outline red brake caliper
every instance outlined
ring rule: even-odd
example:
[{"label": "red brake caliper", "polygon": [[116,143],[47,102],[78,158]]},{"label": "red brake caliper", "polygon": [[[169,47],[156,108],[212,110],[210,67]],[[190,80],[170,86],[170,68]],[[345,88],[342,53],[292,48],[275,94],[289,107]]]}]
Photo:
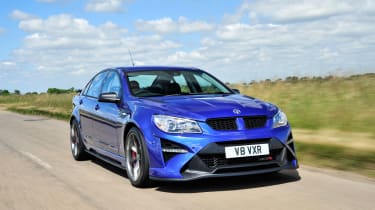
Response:
[{"label": "red brake caliper", "polygon": [[133,167],[136,161],[137,153],[133,151],[132,151],[131,155],[132,157]]}]

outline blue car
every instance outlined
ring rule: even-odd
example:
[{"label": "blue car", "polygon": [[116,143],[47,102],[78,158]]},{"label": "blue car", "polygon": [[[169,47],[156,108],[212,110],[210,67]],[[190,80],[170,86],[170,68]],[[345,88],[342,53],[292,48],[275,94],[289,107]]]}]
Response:
[{"label": "blue car", "polygon": [[71,150],[74,159],[82,160],[91,155],[126,170],[130,182],[137,187],[145,186],[151,180],[187,181],[204,178],[234,176],[275,172],[285,169],[297,169],[298,165],[291,128],[284,113],[276,106],[252,97],[240,94],[237,90],[233,90],[205,71],[194,68],[153,66],[151,67],[122,67],[103,70],[92,78],[81,92],[73,98],[73,109],[70,122]]}]

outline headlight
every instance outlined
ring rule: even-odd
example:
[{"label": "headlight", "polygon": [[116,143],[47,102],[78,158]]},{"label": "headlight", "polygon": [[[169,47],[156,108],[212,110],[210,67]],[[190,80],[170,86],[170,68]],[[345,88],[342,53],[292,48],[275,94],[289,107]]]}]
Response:
[{"label": "headlight", "polygon": [[156,126],[157,127],[161,130],[168,133],[202,133],[202,131],[200,127],[196,121],[188,119],[175,117],[164,115],[153,115],[153,121]]},{"label": "headlight", "polygon": [[281,111],[279,111],[273,118],[273,128],[281,127],[282,126],[286,126],[288,122],[287,117],[285,113]]}]

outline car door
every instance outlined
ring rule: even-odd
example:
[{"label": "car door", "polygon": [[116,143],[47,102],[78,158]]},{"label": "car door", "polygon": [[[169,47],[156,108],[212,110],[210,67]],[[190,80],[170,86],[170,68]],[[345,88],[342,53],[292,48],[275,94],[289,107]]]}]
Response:
[{"label": "car door", "polygon": [[98,74],[92,79],[83,92],[79,102],[79,109],[81,129],[82,135],[85,142],[92,146],[98,146],[95,135],[96,132],[93,126],[96,119],[96,114],[97,110],[98,99],[101,89],[102,84],[107,75],[108,71],[105,71]]},{"label": "car door", "polygon": [[[122,111],[121,107],[121,103],[109,102],[102,102],[98,101],[96,105],[96,118],[97,120],[93,122],[93,127],[95,131],[95,136],[100,148],[106,151],[113,153],[118,154],[119,143],[122,136],[122,130],[124,117],[126,114]],[[107,76],[102,86],[101,93],[114,93],[121,99],[122,88],[121,81],[120,77],[116,71],[110,71]]]}]

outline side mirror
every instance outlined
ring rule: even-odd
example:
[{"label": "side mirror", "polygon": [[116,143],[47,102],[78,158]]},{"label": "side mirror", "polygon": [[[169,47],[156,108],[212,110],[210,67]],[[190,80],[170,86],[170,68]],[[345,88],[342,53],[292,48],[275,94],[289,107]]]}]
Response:
[{"label": "side mirror", "polygon": [[73,91],[77,94],[75,95],[80,95],[82,91],[82,89],[78,89],[76,90]]},{"label": "side mirror", "polygon": [[118,97],[116,93],[112,92],[107,92],[109,93],[101,93],[99,96],[99,102],[105,102],[114,103],[118,103],[120,102],[120,98]]},{"label": "side mirror", "polygon": [[237,94],[241,94],[240,93],[239,89],[233,89],[231,90]]}]

